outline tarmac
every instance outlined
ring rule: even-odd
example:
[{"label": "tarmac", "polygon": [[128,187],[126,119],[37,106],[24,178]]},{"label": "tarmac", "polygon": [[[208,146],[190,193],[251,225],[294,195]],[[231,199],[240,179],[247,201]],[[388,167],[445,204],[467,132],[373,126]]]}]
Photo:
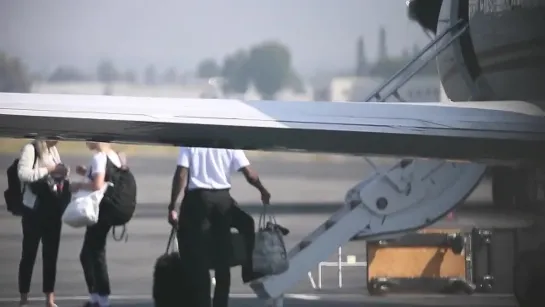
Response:
[{"label": "tarmac", "polygon": [[[113,306],[136,307],[153,306],[151,299],[152,271],[155,259],[164,252],[170,228],[166,222],[166,207],[169,199],[170,183],[175,165],[175,158],[143,158],[131,157],[130,164],[137,179],[139,190],[137,215],[128,226],[129,238],[127,242],[114,242],[111,237],[108,243],[108,262],[113,293]],[[296,244],[341,206],[346,191],[373,170],[362,160],[339,163],[277,161],[270,157],[252,161],[262,180],[271,192],[274,209],[279,223],[289,228],[291,232],[286,238],[288,248]],[[323,268],[322,290],[314,289],[309,276],[301,276],[301,280],[285,299],[284,306],[337,306],[341,307],[364,306],[517,306],[510,295],[483,295],[461,296],[433,295],[390,295],[386,297],[369,297],[366,291],[365,267],[343,268],[343,287],[339,289],[336,268]],[[56,292],[59,306],[80,306],[86,298],[86,290],[79,258],[84,230],[64,227],[59,258]],[[17,274],[21,245],[21,228],[19,219],[11,216],[5,209],[0,208],[0,306],[17,306]],[[476,189],[463,209],[457,215],[457,223],[469,225],[527,223],[527,219],[506,213],[490,214],[490,184],[484,183]],[[259,194],[245,183],[241,175],[234,175],[232,194],[244,209],[256,217],[259,212]],[[235,267],[232,271],[232,297],[230,306],[261,306],[250,289],[241,283],[239,269]],[[343,246],[343,255],[354,255],[357,261],[365,262],[365,242],[357,241]],[[31,295],[37,299],[35,306],[41,306],[41,258],[36,261]],[[90,157],[70,157],[63,161],[73,168],[78,164],[87,164]],[[0,157],[0,164],[8,166],[14,157],[6,155]],[[0,191],[6,189],[6,179],[4,175],[0,179]],[[314,283],[319,283],[316,269],[311,272]],[[332,255],[329,261],[336,261],[336,255]]]}]

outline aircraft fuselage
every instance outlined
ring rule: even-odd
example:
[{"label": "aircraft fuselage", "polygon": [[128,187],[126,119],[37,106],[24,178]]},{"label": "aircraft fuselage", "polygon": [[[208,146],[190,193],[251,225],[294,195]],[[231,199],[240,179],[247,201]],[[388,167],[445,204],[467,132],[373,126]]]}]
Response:
[{"label": "aircraft fuselage", "polygon": [[496,100],[494,101],[513,100],[531,102],[545,111],[545,88],[542,81],[545,77],[545,0],[427,0],[411,0],[409,4],[409,16],[430,32],[441,33],[461,20],[468,21],[469,29],[437,56],[437,65],[444,90],[449,99],[455,102]]},{"label": "aircraft fuselage", "polygon": [[[486,1],[472,0],[414,0],[409,2],[409,16],[427,30],[439,34],[456,24],[461,20],[468,22],[469,29],[438,55],[436,60],[443,91],[443,100],[454,103],[470,103],[482,107],[489,101],[517,100],[526,102],[528,110],[532,109],[534,115],[545,116],[545,87],[542,82],[545,78],[545,0],[490,0]],[[495,203],[501,206],[509,206],[535,203],[536,195],[527,195],[536,193],[540,167],[527,161],[516,167],[494,167],[490,169],[494,183]]]},{"label": "aircraft fuselage", "polygon": [[545,0],[501,0],[483,1],[443,0],[438,22],[437,31],[439,32],[461,19],[469,21],[469,29],[464,34],[436,58],[442,84],[451,101],[517,100],[530,102],[545,110],[545,88],[542,83],[545,78]]}]

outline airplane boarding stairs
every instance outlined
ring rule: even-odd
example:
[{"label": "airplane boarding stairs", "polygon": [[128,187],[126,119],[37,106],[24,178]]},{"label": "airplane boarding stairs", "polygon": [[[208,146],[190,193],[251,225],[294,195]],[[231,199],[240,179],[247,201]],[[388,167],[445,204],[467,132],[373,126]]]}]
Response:
[{"label": "airplane boarding stairs", "polygon": [[[349,190],[345,198],[345,203],[343,207],[291,250],[287,256],[291,264],[287,271],[279,275],[265,277],[249,284],[259,298],[267,300],[270,305],[279,306],[283,304],[282,296],[313,268],[356,235],[360,238],[373,239],[419,229],[433,223],[448,213],[457,205],[465,200],[483,177],[486,166],[475,163],[461,163],[442,160],[399,160],[394,166],[377,168],[370,160],[366,159],[375,169],[375,173]],[[461,20],[439,34],[400,70],[387,80],[364,100],[368,102],[374,99],[383,102],[392,95],[400,101],[404,101],[397,91],[402,86],[448,46],[462,35],[468,28],[468,22]],[[383,90],[387,90],[385,94],[380,95]]]},{"label": "airplane boarding stairs", "polygon": [[288,252],[290,266],[288,270],[280,275],[268,276],[253,282],[249,285],[259,298],[263,299],[271,306],[283,306],[283,295],[320,262],[326,259],[342,245],[346,243],[356,235],[361,238],[373,239],[422,228],[433,223],[450,212],[455,206],[464,201],[478,184],[483,176],[486,166],[475,163],[450,162],[443,160],[401,160],[392,166],[375,168],[375,173],[349,190],[342,208]]}]

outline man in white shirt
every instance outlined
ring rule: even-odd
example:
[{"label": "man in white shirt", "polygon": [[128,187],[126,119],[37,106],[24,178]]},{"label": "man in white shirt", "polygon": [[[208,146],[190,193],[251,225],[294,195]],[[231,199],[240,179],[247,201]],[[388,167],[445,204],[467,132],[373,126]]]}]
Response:
[{"label": "man in white shirt", "polygon": [[[261,183],[258,175],[250,168],[250,164],[242,150],[207,148],[197,148],[181,147],[172,184],[171,201],[169,205],[169,223],[178,223],[178,238],[180,253],[187,277],[191,279],[187,284],[191,285],[193,289],[183,292],[194,296],[190,298],[183,298],[185,303],[189,301],[189,306],[200,307],[210,307],[210,280],[207,250],[204,238],[205,231],[210,230],[214,246],[216,250],[211,260],[214,265],[216,284],[213,302],[213,307],[227,307],[230,287],[230,266],[229,259],[232,252],[230,230],[234,213],[240,217],[240,209],[236,207],[236,203],[229,193],[231,187],[230,178],[231,173],[241,171],[244,175],[248,183],[255,187],[260,193],[263,204],[269,204],[270,194]],[[176,206],[183,194],[183,199],[179,219],[176,212]]]}]

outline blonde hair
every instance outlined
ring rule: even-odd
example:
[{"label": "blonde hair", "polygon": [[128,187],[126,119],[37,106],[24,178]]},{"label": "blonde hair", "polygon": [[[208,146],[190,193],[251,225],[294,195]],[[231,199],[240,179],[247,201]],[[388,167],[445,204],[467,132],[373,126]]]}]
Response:
[{"label": "blonde hair", "polygon": [[88,144],[92,144],[93,149],[91,150],[102,151],[106,151],[109,149],[111,149],[111,144],[109,143],[101,142],[87,141]]},{"label": "blonde hair", "polygon": [[100,151],[104,151],[110,149],[111,149],[111,144],[109,143],[101,142],[97,142],[97,146]]},{"label": "blonde hair", "polygon": [[92,150],[98,151],[101,152],[114,151],[117,155],[123,167],[127,164],[127,157],[125,153],[117,151],[112,147],[112,143],[100,142],[92,142],[88,141],[87,143],[90,143],[94,145]]}]

